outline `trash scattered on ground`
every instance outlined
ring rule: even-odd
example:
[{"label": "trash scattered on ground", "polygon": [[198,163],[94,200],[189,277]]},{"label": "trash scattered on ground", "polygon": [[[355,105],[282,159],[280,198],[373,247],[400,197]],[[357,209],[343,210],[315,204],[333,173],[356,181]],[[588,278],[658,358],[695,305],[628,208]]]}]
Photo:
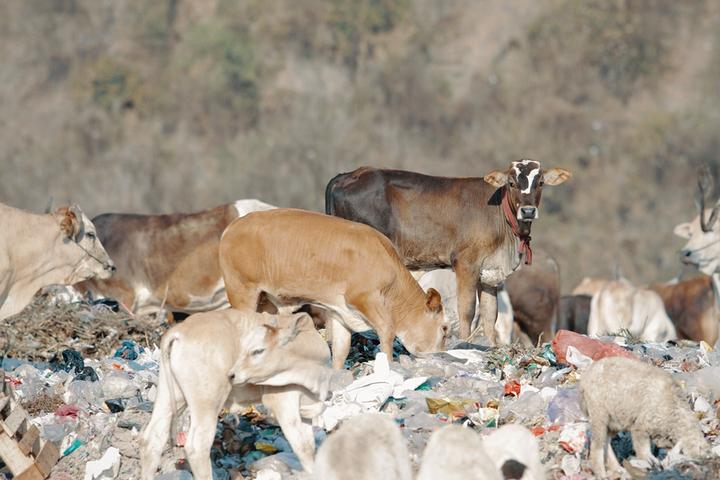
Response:
[{"label": "trash scattered on ground", "polygon": [[[553,342],[534,349],[515,345],[491,349],[474,344],[459,344],[447,352],[413,358],[397,348],[392,362],[380,351],[373,335],[355,335],[348,370],[338,374],[331,397],[313,429],[318,446],[346,418],[367,411],[381,411],[394,416],[407,441],[413,464],[419,465],[425,445],[434,430],[449,423],[462,424],[484,435],[507,423],[524,424],[537,437],[548,478],[575,480],[593,478],[588,461],[589,430],[577,384],[587,363],[608,354],[633,356],[671,372],[680,383],[714,451],[720,453],[720,421],[717,408],[720,397],[720,355],[715,347],[684,341],[655,344],[630,343],[619,337],[595,339],[560,332]],[[157,389],[159,350],[138,331],[126,337],[119,333],[96,349],[84,348],[81,340],[65,341],[32,347],[31,363],[21,363],[6,371],[7,380],[30,415],[42,438],[55,444],[63,455],[50,476],[55,480],[82,478],[139,478],[139,434],[149,420]],[[211,454],[216,478],[304,479],[298,460],[280,430],[262,405],[251,406],[238,413],[222,412]],[[720,459],[691,463],[663,445],[653,446],[661,464],[648,466],[636,460],[628,434],[622,433],[611,441],[621,462],[651,478],[719,478]],[[178,419],[173,446],[164,452],[158,480],[190,480],[183,448],[190,421],[186,413]],[[87,311],[87,304],[71,312]]]}]

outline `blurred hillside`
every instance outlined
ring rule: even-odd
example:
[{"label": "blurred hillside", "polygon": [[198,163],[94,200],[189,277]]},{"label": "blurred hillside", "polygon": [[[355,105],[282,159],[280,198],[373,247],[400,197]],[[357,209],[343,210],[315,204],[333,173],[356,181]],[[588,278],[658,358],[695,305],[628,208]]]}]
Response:
[{"label": "blurred hillside", "polygon": [[255,197],[278,205],[322,209],[324,184],[335,174],[364,164],[398,167],[436,174],[479,176],[524,156],[573,170],[575,178],[560,187],[546,189],[533,238],[560,259],[566,289],[584,275],[610,275],[616,264],[635,282],[665,280],[680,271],[676,252],[683,242],[672,237],[673,226],[694,216],[695,166],[707,160],[717,173],[720,118],[720,3],[711,1],[521,0],[166,0],[142,1],[52,0],[11,0],[0,2],[0,202],[40,211],[52,194],[57,202],[76,201],[91,215],[109,211],[160,212],[195,210],[240,198]]}]

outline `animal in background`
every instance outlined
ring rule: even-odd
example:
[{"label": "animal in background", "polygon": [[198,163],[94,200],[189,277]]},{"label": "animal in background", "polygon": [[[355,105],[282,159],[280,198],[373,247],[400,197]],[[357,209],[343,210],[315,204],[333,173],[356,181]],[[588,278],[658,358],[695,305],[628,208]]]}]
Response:
[{"label": "animal in background", "polygon": [[190,426],[185,449],[195,480],[212,480],[210,452],[215,436],[218,415],[223,407],[234,413],[242,407],[260,401],[272,412],[296,455],[307,471],[312,471],[315,444],[311,425],[302,422],[301,417],[310,418],[319,413],[328,391],[331,371],[329,365],[330,350],[307,314],[275,315],[227,310],[193,314],[166,332],[162,339],[158,390],[151,419],[140,436],[142,480],[153,480],[174,421],[185,408],[190,412]]},{"label": "animal in background", "polygon": [[362,167],[352,172],[340,174],[330,180],[326,188],[326,213],[372,226],[389,238],[396,247],[406,265],[413,270],[428,270],[451,267],[455,273],[458,292],[457,310],[460,316],[460,337],[468,338],[476,309],[476,294],[480,299],[480,312],[484,333],[493,344],[495,340],[494,327],[497,315],[497,288],[521,263],[521,253],[526,264],[531,262],[530,236],[532,223],[539,215],[540,199],[543,185],[559,185],[571,177],[570,172],[562,168],[543,169],[539,162],[527,159],[511,163],[505,171],[492,171],[481,178],[454,178],[430,176],[412,172]]},{"label": "animal in background", "polygon": [[594,362],[583,373],[580,379],[580,388],[584,405],[589,417],[591,429],[590,461],[595,475],[601,478],[607,478],[606,460],[611,472],[618,472],[622,469],[610,445],[610,439],[617,432],[630,431],[634,449],[639,458],[650,461],[654,459],[651,452],[651,439],[658,441],[665,439],[680,444],[682,452],[693,459],[700,459],[709,449],[697,419],[684,398],[680,387],[673,379],[671,375],[660,368],[637,360],[620,357],[609,357]]},{"label": "animal in background", "polygon": [[115,266],[96,233],[96,227],[77,205],[61,207],[52,213],[38,214],[14,208],[0,203],[0,268],[0,320],[21,311],[31,300],[34,294],[43,287],[55,284],[71,285],[95,277],[108,280],[115,271]]},{"label": "animal in background", "polygon": [[505,479],[532,480],[543,480],[547,477],[545,470],[540,460],[540,447],[537,439],[526,427],[516,424],[507,424],[482,438],[485,451]]},{"label": "animal in background", "polygon": [[314,212],[292,209],[277,209],[252,213],[236,220],[227,228],[220,242],[219,259],[231,307],[244,311],[256,311],[261,296],[265,296],[277,307],[307,304],[323,309],[331,319],[330,324],[333,353],[333,367],[341,369],[349,352],[351,332],[374,330],[378,334],[382,351],[392,358],[392,343],[396,335],[413,355],[443,350],[448,330],[444,320],[440,294],[432,289],[426,294],[403,264],[391,242],[376,230],[362,224]]},{"label": "animal in background", "polygon": [[673,324],[665,311],[663,302],[658,294],[646,288],[635,286],[625,279],[621,279],[609,282],[592,298],[587,333],[591,336],[595,336],[618,333],[622,330],[628,330],[630,334],[646,341],[661,342],[678,338]]},{"label": "animal in background", "polygon": [[198,312],[227,308],[228,304],[223,281],[218,262],[218,245],[223,231],[233,220],[250,212],[272,209],[276,207],[254,199],[245,199],[199,212],[156,215],[146,215],[115,213],[102,214],[95,217],[98,238],[106,245],[107,250],[116,263],[118,273],[109,279],[87,281],[76,287],[83,292],[91,292],[96,295],[117,299],[128,309],[138,315],[158,312],[162,309],[171,312],[188,314]]}]

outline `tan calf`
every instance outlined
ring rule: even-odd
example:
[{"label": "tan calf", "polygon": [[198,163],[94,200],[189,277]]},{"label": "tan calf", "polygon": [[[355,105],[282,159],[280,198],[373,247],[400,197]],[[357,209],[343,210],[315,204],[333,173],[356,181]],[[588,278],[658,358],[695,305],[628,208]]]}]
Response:
[{"label": "tan calf", "polygon": [[273,315],[224,310],[193,315],[167,332],[161,342],[162,353],[157,395],[151,419],[141,436],[141,464],[143,480],[153,480],[174,419],[184,407],[190,411],[190,426],[185,449],[195,480],[212,480],[210,449],[214,440],[218,416],[223,406],[233,412],[247,404],[262,401],[275,416],[285,436],[306,470],[312,471],[315,446],[311,426],[302,422],[301,416],[308,418],[321,411],[317,408],[301,410],[301,401],[314,403],[313,407],[318,407],[318,400],[324,400],[327,394],[331,371],[328,367],[330,353],[326,343],[315,329],[308,314]]},{"label": "tan calf", "polygon": [[291,209],[278,209],[252,213],[233,222],[224,233],[219,247],[220,263],[230,303],[234,308],[245,311],[255,311],[262,291],[277,305],[305,303],[321,307],[328,311],[332,320],[333,367],[342,368],[349,351],[351,332],[374,329],[379,336],[382,350],[391,358],[393,338],[397,335],[409,351],[414,354],[443,350],[448,328],[444,321],[440,295],[432,288],[426,295],[405,267],[393,246],[387,238],[369,226],[313,212]]}]

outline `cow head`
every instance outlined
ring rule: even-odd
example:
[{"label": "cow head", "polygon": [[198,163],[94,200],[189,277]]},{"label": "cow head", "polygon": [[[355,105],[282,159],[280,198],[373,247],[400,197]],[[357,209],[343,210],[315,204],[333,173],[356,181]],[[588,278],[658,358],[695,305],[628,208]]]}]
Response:
[{"label": "cow head", "polygon": [[677,225],[674,230],[675,235],[688,240],[686,244],[681,251],[681,260],[685,263],[696,265],[704,274],[711,275],[720,270],[720,226],[717,221],[717,217],[720,210],[720,201],[711,208],[705,209],[706,193],[712,190],[712,179],[706,168],[700,172],[698,179],[699,194],[697,203],[698,215],[693,221]]},{"label": "cow head", "polygon": [[68,207],[61,207],[53,213],[59,224],[61,248],[62,254],[67,257],[68,263],[72,265],[72,271],[65,281],[66,284],[73,284],[90,278],[97,277],[101,279],[109,278],[115,270],[115,266],[97,237],[95,228],[93,224],[77,205],[72,205]]},{"label": "cow head", "polygon": [[559,185],[571,177],[571,173],[567,170],[562,168],[552,168],[544,171],[539,162],[527,159],[518,161],[513,161],[506,172],[493,171],[484,176],[484,180],[491,185],[498,188],[505,187],[506,189],[509,203],[519,223],[521,230],[526,229],[529,234],[531,221],[539,217],[538,211],[543,185]]},{"label": "cow head", "polygon": [[419,318],[415,317],[408,330],[399,328],[397,333],[401,341],[408,351],[414,355],[443,351],[445,347],[446,340],[449,335],[450,328],[446,320],[444,315],[441,297],[438,291],[430,287],[425,295],[425,300],[422,311],[418,314]]},{"label": "cow head", "polygon": [[272,315],[266,313],[258,314],[259,322],[242,338],[239,358],[233,368],[233,383],[238,384],[248,383],[259,385],[280,386],[295,384],[303,386],[323,399],[327,390],[331,371],[327,368],[330,358],[330,352],[327,343],[316,330],[312,319],[308,314],[304,313]]}]

